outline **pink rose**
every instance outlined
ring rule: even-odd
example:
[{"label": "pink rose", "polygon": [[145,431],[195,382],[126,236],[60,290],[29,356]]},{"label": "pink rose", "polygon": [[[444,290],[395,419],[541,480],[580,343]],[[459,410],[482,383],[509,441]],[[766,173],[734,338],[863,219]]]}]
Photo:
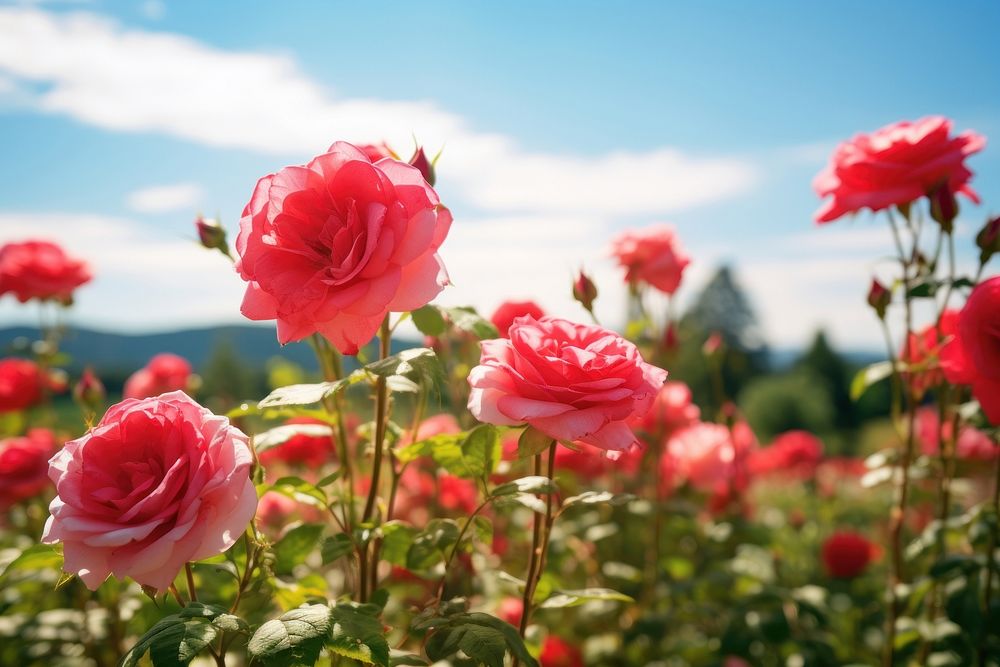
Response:
[{"label": "pink rose", "polygon": [[462,430],[455,416],[448,413],[441,413],[430,416],[421,421],[417,429],[417,435],[414,439],[409,432],[405,433],[401,438],[400,445],[403,446],[418,441],[428,439],[437,435],[460,433]]},{"label": "pink rose", "polygon": [[649,411],[645,414],[633,419],[632,426],[647,435],[659,440],[675,431],[698,421],[700,417],[700,408],[692,402],[692,394],[690,388],[682,382],[670,381],[665,383],[659,391]]},{"label": "pink rose", "polygon": [[188,389],[192,371],[190,363],[180,356],[168,353],[162,353],[153,357],[144,368],[137,371],[127,379],[123,391],[123,398],[145,398],[172,391],[183,391]]},{"label": "pink rose", "polygon": [[917,394],[922,396],[927,390],[943,381],[944,377],[939,366],[939,356],[943,345],[957,334],[959,311],[947,308],[943,313],[939,322],[934,322],[920,331],[909,334],[900,353],[900,360],[914,369],[903,374],[904,379],[911,384]]},{"label": "pink rose", "polygon": [[610,252],[622,267],[626,269],[626,281],[630,284],[646,283],[671,296],[679,287],[684,269],[689,265],[690,260],[681,247],[673,226],[665,224],[659,224],[638,230],[627,230],[612,240]]},{"label": "pink rose", "polygon": [[995,276],[981,283],[974,288],[959,316],[957,335],[941,351],[940,363],[949,382],[971,385],[973,395],[978,400],[987,419],[994,425],[1000,425],[1000,276]]},{"label": "pink rose", "polygon": [[638,442],[627,422],[635,415],[647,412],[666,376],[666,371],[645,363],[636,347],[614,332],[595,326],[576,324],[556,317],[546,317],[539,320],[527,316],[516,320],[509,330],[510,339],[482,340],[480,365],[472,369],[469,378],[471,391],[467,407],[479,421],[501,425],[528,424],[556,440],[580,441],[608,451],[626,451]]},{"label": "pink rose", "polygon": [[505,301],[499,305],[489,319],[497,329],[501,337],[506,338],[508,330],[517,318],[528,315],[537,320],[545,316],[543,309],[534,302],[529,300],[524,301]]},{"label": "pink rose", "polygon": [[805,431],[789,431],[778,436],[770,446],[753,451],[748,457],[747,466],[751,477],[770,475],[801,481],[812,479],[822,458],[823,444],[815,435]]},{"label": "pink rose", "polygon": [[[318,469],[333,458],[336,451],[333,435],[313,435],[306,433],[297,433],[281,444],[260,453],[259,460],[265,467],[282,462],[291,465]],[[328,426],[326,422],[308,417],[296,417],[287,420],[285,424],[290,425],[302,424]]]},{"label": "pink rose", "polygon": [[47,300],[51,299],[67,304],[71,303],[73,291],[78,287],[90,281],[93,275],[85,262],[71,257],[60,247],[52,242],[37,240],[16,243],[8,243],[0,247],[0,296],[10,292],[22,303],[32,299]]},{"label": "pink rose", "polygon": [[[951,420],[946,420],[942,430],[937,410],[928,406],[917,411],[916,433],[921,445],[921,450],[925,455],[938,456],[940,449],[940,437],[943,433],[946,440],[952,438],[953,426]],[[996,458],[1000,450],[993,442],[989,435],[971,426],[965,425],[959,428],[959,434],[955,444],[955,453],[959,459],[989,461]]]},{"label": "pink rose", "polygon": [[373,163],[362,150],[340,141],[303,167],[288,167],[260,179],[242,217],[237,242],[237,271],[248,284],[241,311],[249,320],[277,320],[278,340],[283,344],[320,332],[344,354],[354,354],[373,337],[383,319],[391,311],[409,311],[427,304],[449,283],[447,273],[437,251],[451,227],[451,215],[417,169],[388,157]]},{"label": "pink rose", "polygon": [[252,459],[247,436],[179,391],[153,398],[128,399],[110,408],[97,426],[78,439],[69,442],[50,461],[49,477],[55,482],[58,495],[52,502],[42,541],[46,543],[63,542],[64,571],[78,574],[90,590],[96,590],[110,573],[158,589],[167,589],[185,563],[221,554],[237,541],[254,515],[257,504],[256,490],[250,478]]},{"label": "pink rose", "polygon": [[46,429],[31,429],[25,437],[16,437],[0,440],[0,512],[5,511],[21,500],[35,496],[49,486],[48,471],[48,461],[57,447],[53,433]]},{"label": "pink rose", "polygon": [[915,122],[901,121],[884,127],[871,134],[859,134],[837,147],[826,168],[814,179],[813,187],[821,198],[832,197],[815,215],[818,223],[830,222],[846,214],[858,212],[863,208],[877,211],[896,205],[907,204],[944,186],[952,193],[961,193],[978,203],[978,197],[968,184],[973,174],[963,163],[966,157],[985,147],[985,137],[969,131],[951,137],[952,122],[942,116],[929,116]]},{"label": "pink rose", "polygon": [[727,495],[731,491],[743,491],[750,480],[747,474],[747,460],[751,452],[756,446],[756,441],[749,427],[743,422],[736,423],[731,431],[725,425],[698,422],[675,433],[667,442],[666,455],[672,459],[674,474],[678,479],[686,481],[697,490],[723,495]]}]

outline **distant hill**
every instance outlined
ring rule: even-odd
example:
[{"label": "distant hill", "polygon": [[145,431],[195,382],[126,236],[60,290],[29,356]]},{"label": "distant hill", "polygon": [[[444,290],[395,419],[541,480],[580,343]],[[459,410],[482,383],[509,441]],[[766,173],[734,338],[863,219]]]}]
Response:
[{"label": "distant hill", "polygon": [[[311,370],[318,369],[312,350],[306,342],[289,344],[283,347],[278,344],[274,326],[228,325],[150,334],[122,334],[77,328],[71,329],[61,343],[61,349],[73,359],[67,370],[77,370],[86,365],[105,373],[130,372],[143,366],[154,355],[163,352],[170,352],[188,359],[196,369],[202,369],[218,346],[231,346],[235,354],[247,365],[253,368],[263,368],[268,360],[280,356]],[[39,338],[38,330],[30,327],[11,327],[0,330],[0,355],[15,354],[27,343]],[[393,352],[417,345],[414,341],[393,341]]]}]

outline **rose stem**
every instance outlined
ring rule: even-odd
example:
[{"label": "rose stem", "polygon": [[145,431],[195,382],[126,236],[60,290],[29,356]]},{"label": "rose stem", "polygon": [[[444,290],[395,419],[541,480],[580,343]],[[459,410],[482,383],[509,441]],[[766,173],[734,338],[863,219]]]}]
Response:
[{"label": "rose stem", "polygon": [[[548,530],[551,526],[553,518],[552,511],[552,493],[547,495],[544,524],[538,513],[534,513],[532,547],[529,562],[529,567],[523,599],[523,608],[519,626],[520,636],[524,638],[532,607],[533,596],[542,572],[544,555],[547,549],[548,537]],[[553,476],[556,445],[554,440],[549,446],[548,467],[548,476],[551,482]],[[542,456],[539,452],[534,459],[534,475],[541,476],[542,470]],[[546,530],[543,534],[543,524]]]},{"label": "rose stem", "polygon": [[[388,394],[385,376],[379,376],[376,382],[376,426],[374,442],[374,453],[371,483],[362,518],[363,523],[369,522],[374,514],[375,505],[378,494],[387,421],[388,403]],[[381,325],[379,337],[380,345],[380,359],[385,359],[390,355],[391,347],[391,336],[389,324],[389,315],[387,314]],[[372,553],[373,558],[370,564],[372,590],[369,592],[368,583],[363,574],[361,589],[361,602],[367,602],[369,593],[374,591],[374,586],[377,582],[377,548],[373,548]],[[363,562],[367,572],[368,564]],[[367,546],[364,550],[367,558]]]},{"label": "rose stem", "polygon": [[197,601],[198,599],[196,591],[192,567],[192,563],[188,562],[185,565],[185,569],[188,594],[191,601]]},{"label": "rose stem", "polygon": [[[995,474],[992,504],[994,519],[992,524],[986,557],[986,579],[984,591],[984,617],[988,622],[992,609],[992,601],[994,582],[994,570],[996,569],[995,554],[1000,538],[997,517],[1000,517],[1000,456],[996,456],[995,461]],[[988,633],[984,631],[980,641],[978,660],[980,667],[986,667],[988,657],[986,643],[986,637]],[[1000,447],[1000,437],[995,437],[995,445]]]}]

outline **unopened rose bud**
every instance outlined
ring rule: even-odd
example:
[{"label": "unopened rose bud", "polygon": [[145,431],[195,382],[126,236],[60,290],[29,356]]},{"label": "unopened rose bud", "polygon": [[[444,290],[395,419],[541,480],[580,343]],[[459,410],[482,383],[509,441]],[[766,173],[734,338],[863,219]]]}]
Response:
[{"label": "unopened rose bud", "polygon": [[878,280],[873,278],[867,298],[869,304],[875,311],[880,320],[884,319],[886,311],[891,301],[892,296],[890,291],[885,288]]},{"label": "unopened rose bud", "polygon": [[976,244],[981,249],[980,258],[980,263],[985,264],[995,253],[1000,252],[1000,215],[987,221],[976,237]]},{"label": "unopened rose bud", "polygon": [[706,356],[711,357],[717,354],[722,350],[724,342],[722,336],[719,332],[712,332],[703,345],[703,352]]},{"label": "unopened rose bud", "polygon": [[200,216],[195,220],[195,224],[201,245],[208,249],[218,249],[229,257],[230,253],[225,230],[216,219],[207,219]]},{"label": "unopened rose bud", "polygon": [[672,321],[667,324],[665,329],[662,343],[664,351],[669,352],[673,352],[679,348],[679,338],[676,325]]},{"label": "unopened rose bud", "polygon": [[106,397],[106,391],[104,385],[96,376],[90,368],[86,368],[83,372],[82,376],[73,389],[73,398],[79,405],[85,409],[95,413],[99,411],[103,407]]},{"label": "unopened rose bud", "polygon": [[959,212],[959,206],[954,194],[950,188],[946,185],[942,185],[933,191],[929,196],[931,217],[941,225],[942,230],[948,233],[952,232],[954,226],[953,223]]},{"label": "unopened rose bud", "polygon": [[432,186],[435,184],[436,176],[433,162],[427,158],[426,154],[422,146],[418,146],[408,162],[412,166],[417,168],[421,173],[426,181]]},{"label": "unopened rose bud", "polygon": [[574,299],[580,303],[588,312],[592,312],[593,304],[598,295],[597,289],[590,277],[580,270],[573,284],[572,292]]}]

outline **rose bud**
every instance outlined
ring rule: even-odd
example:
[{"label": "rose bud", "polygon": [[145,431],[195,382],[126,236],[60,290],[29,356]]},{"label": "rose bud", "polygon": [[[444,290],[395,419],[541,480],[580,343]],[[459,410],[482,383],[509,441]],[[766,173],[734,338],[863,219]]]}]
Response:
[{"label": "rose bud", "polygon": [[677,350],[680,344],[678,332],[674,321],[669,322],[665,328],[662,340],[662,344],[664,352],[672,352]]},{"label": "rose bud", "polygon": [[930,211],[931,217],[941,225],[943,231],[950,233],[953,229],[953,223],[958,214],[959,208],[955,195],[947,185],[942,185],[929,194],[930,204]]},{"label": "rose bud", "polygon": [[412,166],[418,169],[426,181],[433,186],[436,180],[434,165],[436,161],[432,161],[428,159],[422,146],[418,146],[408,162]]},{"label": "rose bud", "polygon": [[229,257],[230,253],[225,230],[216,219],[207,219],[200,216],[195,220],[195,224],[201,245],[207,249],[217,249]]},{"label": "rose bud", "polygon": [[83,372],[82,376],[73,389],[73,398],[81,407],[88,411],[95,413],[99,411],[103,406],[106,398],[106,391],[104,386],[88,366]]},{"label": "rose bud", "polygon": [[976,244],[981,249],[980,260],[980,264],[985,264],[995,253],[1000,252],[1000,215],[987,221],[976,237]]},{"label": "rose bud", "polygon": [[712,332],[703,345],[703,354],[708,357],[712,357],[719,353],[723,348],[724,342],[720,332]]},{"label": "rose bud", "polygon": [[880,320],[884,319],[886,311],[891,301],[892,296],[891,292],[882,285],[877,279],[873,278],[867,297],[867,302],[875,311]]},{"label": "rose bud", "polygon": [[580,270],[574,283],[572,293],[574,299],[580,303],[588,312],[592,312],[593,304],[598,295],[597,289],[590,277]]}]

